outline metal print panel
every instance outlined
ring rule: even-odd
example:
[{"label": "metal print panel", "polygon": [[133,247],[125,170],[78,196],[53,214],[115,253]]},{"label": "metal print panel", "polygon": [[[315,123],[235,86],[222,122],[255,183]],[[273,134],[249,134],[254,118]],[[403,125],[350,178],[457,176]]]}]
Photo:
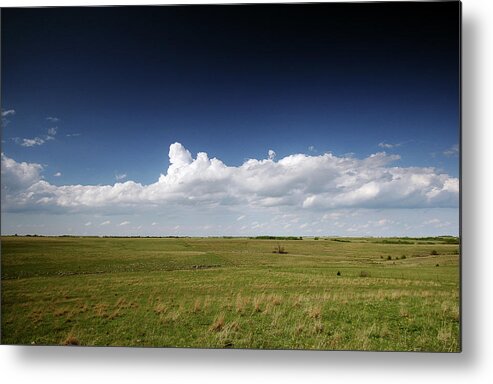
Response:
[{"label": "metal print panel", "polygon": [[460,352],[460,2],[433,2],[43,8],[3,9],[1,15],[2,52],[1,256],[1,341],[5,344],[44,345]]}]

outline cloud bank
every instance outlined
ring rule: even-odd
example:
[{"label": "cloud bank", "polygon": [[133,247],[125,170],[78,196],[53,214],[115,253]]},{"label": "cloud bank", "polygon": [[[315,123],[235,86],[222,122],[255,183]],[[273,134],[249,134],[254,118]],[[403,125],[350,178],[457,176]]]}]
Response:
[{"label": "cloud bank", "polygon": [[122,208],[133,210],[145,207],[165,209],[169,206],[234,207],[290,207],[303,210],[325,210],[345,208],[432,208],[457,207],[459,198],[459,180],[446,174],[441,174],[431,167],[398,167],[392,165],[401,157],[380,152],[363,159],[347,156],[339,157],[329,153],[316,156],[295,154],[276,160],[270,152],[268,159],[249,159],[239,166],[228,166],[216,158],[210,159],[206,152],[198,152],[195,158],[180,142],[169,146],[169,166],[166,173],[161,174],[156,183],[145,185],[132,181],[118,182],[112,185],[73,185],[55,186],[42,178],[43,166],[35,163],[18,162],[2,154],[1,162],[2,184],[2,210],[58,209],[76,211]]}]

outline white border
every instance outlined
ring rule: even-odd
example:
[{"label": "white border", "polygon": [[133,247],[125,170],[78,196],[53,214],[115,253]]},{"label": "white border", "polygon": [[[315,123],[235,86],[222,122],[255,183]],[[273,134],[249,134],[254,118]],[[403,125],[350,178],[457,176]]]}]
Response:
[{"label": "white border", "polygon": [[[493,125],[492,112],[493,22],[488,16],[493,15],[491,0],[463,0],[463,177],[462,181],[463,211],[463,352],[458,354],[328,352],[278,351],[237,351],[215,350],[94,348],[27,347],[0,346],[0,378],[1,382],[30,383],[145,383],[156,381],[179,383],[195,382],[200,383],[314,383],[318,382],[341,383],[448,383],[487,383],[492,379],[493,326],[492,321],[493,295],[493,254],[488,254],[493,216],[491,198],[493,155],[492,145]],[[237,1],[97,1],[54,1],[0,0],[0,7],[19,6],[101,5],[192,3],[232,3]]]}]

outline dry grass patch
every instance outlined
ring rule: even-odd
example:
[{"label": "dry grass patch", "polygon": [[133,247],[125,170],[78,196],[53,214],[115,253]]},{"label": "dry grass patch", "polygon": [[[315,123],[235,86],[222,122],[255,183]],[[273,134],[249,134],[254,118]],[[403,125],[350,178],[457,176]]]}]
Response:
[{"label": "dry grass patch", "polygon": [[154,312],[157,314],[165,314],[168,309],[167,305],[163,303],[157,303],[154,308]]},{"label": "dry grass patch", "polygon": [[239,294],[238,293],[236,300],[236,312],[241,314],[242,312],[243,314],[248,303],[248,298],[243,297]]},{"label": "dry grass patch", "polygon": [[225,322],[224,314],[219,314],[221,315],[216,316],[213,323],[210,328],[211,331],[219,332],[220,331],[224,328]]},{"label": "dry grass patch", "polygon": [[409,311],[405,308],[404,307],[400,307],[399,312],[399,314],[401,317],[408,318],[410,315]]},{"label": "dry grass patch", "polygon": [[108,306],[107,304],[103,304],[99,303],[94,306],[93,311],[95,315],[95,316],[104,318],[109,316],[108,311],[107,313]]},{"label": "dry grass patch", "polygon": [[255,313],[261,312],[261,305],[262,301],[263,301],[261,297],[256,296],[253,300],[253,309]]},{"label": "dry grass patch", "polygon": [[323,323],[319,320],[316,320],[314,324],[312,329],[312,333],[317,334],[323,333],[324,327]]},{"label": "dry grass patch", "polygon": [[201,303],[200,299],[196,299],[193,305],[193,313],[197,313],[201,311]]},{"label": "dry grass patch", "polygon": [[73,333],[72,330],[62,342],[61,344],[65,346],[75,346],[80,345],[80,343],[78,339]]},{"label": "dry grass patch", "polygon": [[322,307],[319,305],[315,306],[314,306],[308,310],[308,314],[310,318],[317,319],[321,317],[322,311]]}]

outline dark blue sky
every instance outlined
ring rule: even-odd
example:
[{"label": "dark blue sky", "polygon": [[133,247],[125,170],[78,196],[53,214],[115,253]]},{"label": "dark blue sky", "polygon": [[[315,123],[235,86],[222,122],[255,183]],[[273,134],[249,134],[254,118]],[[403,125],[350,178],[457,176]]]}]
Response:
[{"label": "dark blue sky", "polygon": [[[161,235],[320,235],[421,235],[458,234],[459,225],[459,62],[460,4],[456,2],[379,3],[50,8],[2,9],[2,26],[2,233]],[[370,156],[384,150],[388,155]],[[223,162],[208,161],[215,156]]]},{"label": "dark blue sky", "polygon": [[[167,147],[178,140],[193,152],[205,151],[231,165],[239,165],[246,157],[263,158],[270,147],[280,156],[305,151],[312,145],[320,153],[331,151],[336,154],[353,153],[363,156],[379,151],[378,143],[398,143],[402,165],[437,166],[457,177],[457,159],[437,156],[458,142],[459,100],[458,2],[411,4],[366,4],[131,7],[8,9],[2,11],[2,108],[17,111],[3,132],[5,154],[25,160],[45,163],[62,172],[66,183],[107,183],[117,171],[127,173],[133,180],[149,183],[167,168]],[[37,148],[24,148],[8,140],[12,137],[33,137],[42,135],[51,125],[46,116],[59,117],[57,139]]]}]

